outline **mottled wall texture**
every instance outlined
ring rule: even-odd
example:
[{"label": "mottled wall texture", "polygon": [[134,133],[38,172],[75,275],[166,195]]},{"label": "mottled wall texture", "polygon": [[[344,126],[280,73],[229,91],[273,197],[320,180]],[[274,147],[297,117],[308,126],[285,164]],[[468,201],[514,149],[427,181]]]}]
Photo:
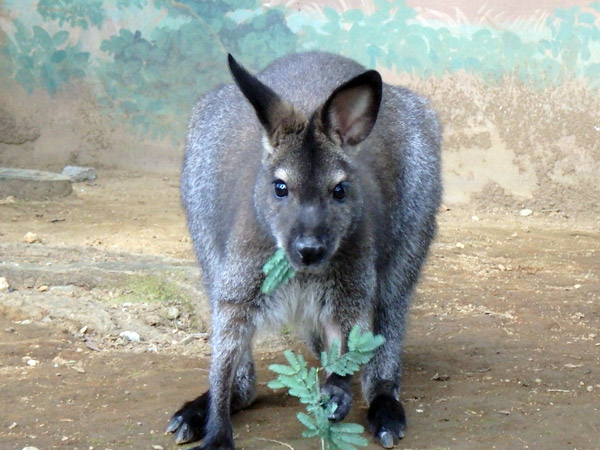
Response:
[{"label": "mottled wall texture", "polygon": [[570,212],[600,211],[600,3],[562,0],[474,1],[302,0],[5,0],[0,2],[0,166],[57,169],[68,163],[135,170],[178,171],[181,159],[187,119],[196,98],[217,84],[230,81],[224,57],[229,51],[248,67],[257,71],[275,58],[290,52],[317,49],[332,51],[355,58],[368,67],[380,70],[386,81],[407,86],[430,97],[445,126],[444,169],[447,203],[460,202],[515,207],[520,203]]}]

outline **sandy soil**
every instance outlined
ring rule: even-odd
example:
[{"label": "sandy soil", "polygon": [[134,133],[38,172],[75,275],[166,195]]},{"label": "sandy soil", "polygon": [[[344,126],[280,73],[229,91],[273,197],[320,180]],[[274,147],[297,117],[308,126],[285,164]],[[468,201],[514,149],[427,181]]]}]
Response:
[{"label": "sandy soil", "polygon": [[[181,209],[176,177],[101,171],[96,182],[74,185],[74,195],[60,201],[33,203],[0,201],[0,277],[5,277],[10,287],[0,292],[0,449],[21,449],[25,447],[84,449],[175,449],[172,437],[162,434],[169,417],[183,402],[205,390],[210,351],[207,341],[208,315]],[[555,211],[534,211],[528,218],[518,215],[522,206],[477,202],[478,207],[453,207],[440,213],[440,231],[416,296],[406,342],[403,397],[410,427],[399,448],[414,449],[519,449],[600,449],[600,231],[595,218],[568,217]],[[282,392],[271,392],[264,384],[273,377],[266,368],[273,361],[282,361],[281,350],[291,347],[307,352],[294,338],[286,335],[258,342],[259,397],[255,405],[233,418],[238,449],[318,449],[320,444],[300,438],[302,427],[295,417],[300,405]],[[358,399],[348,419],[364,424],[365,403]],[[120,334],[127,330],[141,336],[137,343]],[[38,242],[23,242],[27,232],[36,233]]]}]

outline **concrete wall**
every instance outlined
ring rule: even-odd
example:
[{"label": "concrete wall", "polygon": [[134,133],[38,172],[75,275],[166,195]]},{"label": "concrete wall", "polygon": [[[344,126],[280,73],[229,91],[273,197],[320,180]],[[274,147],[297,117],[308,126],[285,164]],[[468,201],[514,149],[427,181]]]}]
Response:
[{"label": "concrete wall", "polygon": [[273,59],[294,50],[324,49],[344,54],[381,71],[387,82],[403,84],[430,97],[445,126],[444,169],[447,203],[468,202],[511,207],[521,202],[541,208],[600,212],[600,3],[561,0],[491,1],[482,5],[469,1],[414,0],[405,2],[381,0],[277,0],[262,3],[258,0],[214,1],[126,0],[82,3],[74,0],[4,0],[0,20],[0,166],[59,169],[68,162],[137,170],[179,171],[186,123],[195,98],[217,84],[229,81],[224,58],[228,50],[255,71]]}]

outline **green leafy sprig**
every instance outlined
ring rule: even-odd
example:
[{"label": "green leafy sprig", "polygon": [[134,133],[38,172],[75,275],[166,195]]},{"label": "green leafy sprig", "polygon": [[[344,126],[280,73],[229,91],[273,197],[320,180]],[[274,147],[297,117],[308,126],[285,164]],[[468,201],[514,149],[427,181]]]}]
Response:
[{"label": "green leafy sprig", "polygon": [[284,284],[292,278],[296,273],[287,259],[284,250],[278,249],[262,268],[262,270],[266,277],[261,287],[261,292],[268,295],[274,292],[279,286]]},{"label": "green leafy sprig", "polygon": [[287,388],[289,394],[298,398],[300,402],[306,405],[306,412],[297,412],[297,419],[307,428],[302,434],[304,438],[319,437],[321,441],[322,449],[328,448],[332,450],[356,450],[356,446],[368,446],[368,441],[361,434],[365,431],[361,425],[352,423],[331,423],[328,418],[338,408],[335,403],[328,403],[329,399],[320,392],[319,373],[325,371],[343,376],[352,374],[371,359],[377,347],[383,344],[385,340],[380,334],[375,336],[370,332],[362,333],[360,328],[357,324],[350,332],[348,340],[348,352],[340,355],[340,343],[335,339],[328,352],[322,351],[321,356],[321,367],[317,368],[313,367],[309,368],[306,361],[301,354],[296,355],[293,351],[287,349],[284,353],[289,365],[277,364],[270,365],[269,369],[277,374],[277,378],[268,382],[268,387],[275,389]]}]

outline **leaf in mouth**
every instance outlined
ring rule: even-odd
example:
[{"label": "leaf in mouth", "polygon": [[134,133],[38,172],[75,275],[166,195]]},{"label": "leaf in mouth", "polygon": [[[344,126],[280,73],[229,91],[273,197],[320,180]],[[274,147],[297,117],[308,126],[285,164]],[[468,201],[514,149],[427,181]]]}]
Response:
[{"label": "leaf in mouth", "polygon": [[269,295],[273,293],[279,286],[284,284],[292,278],[295,274],[295,272],[288,260],[287,260],[284,249],[278,249],[268,261],[262,266],[262,271],[265,275],[265,279],[261,287],[261,292],[264,294]]}]

